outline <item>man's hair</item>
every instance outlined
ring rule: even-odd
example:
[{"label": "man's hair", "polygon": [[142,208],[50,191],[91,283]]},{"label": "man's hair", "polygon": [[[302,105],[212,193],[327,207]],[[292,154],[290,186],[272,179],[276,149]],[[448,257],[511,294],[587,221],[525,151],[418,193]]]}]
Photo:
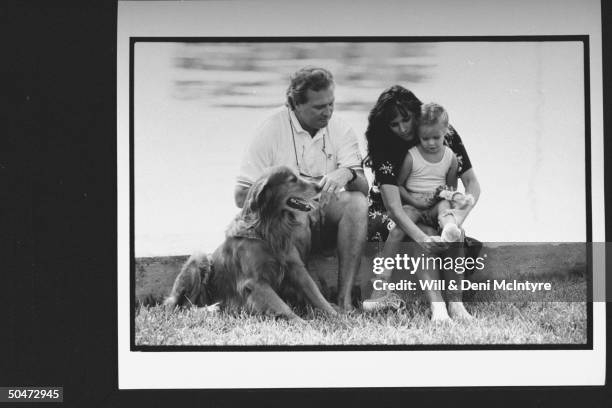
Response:
[{"label": "man's hair", "polygon": [[310,66],[307,66],[300,69],[290,76],[290,83],[286,93],[287,99],[287,104],[290,108],[294,109],[296,105],[307,102],[307,92],[309,89],[313,91],[319,91],[323,89],[327,89],[335,84],[331,72],[323,68]]},{"label": "man's hair", "polygon": [[419,120],[419,125],[429,126],[437,124],[441,124],[448,127],[449,123],[449,119],[447,111],[441,105],[434,103],[428,103],[422,105],[421,110],[421,114]]}]

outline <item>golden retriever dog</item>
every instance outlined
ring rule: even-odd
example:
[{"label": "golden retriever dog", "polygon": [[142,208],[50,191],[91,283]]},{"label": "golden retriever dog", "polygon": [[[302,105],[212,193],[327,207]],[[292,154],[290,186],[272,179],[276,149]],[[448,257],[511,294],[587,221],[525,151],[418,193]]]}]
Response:
[{"label": "golden retriever dog", "polygon": [[301,320],[285,301],[295,295],[305,300],[316,308],[333,315],[337,313],[324,297],[305,267],[295,243],[296,231],[304,225],[305,215],[314,208],[313,200],[321,191],[316,184],[301,179],[289,167],[279,166],[269,170],[249,189],[243,209],[226,230],[226,238],[210,257],[203,254],[194,255],[190,257],[175,280],[172,290],[164,304],[172,307],[183,305],[203,306],[219,303],[220,309],[234,311],[244,309],[253,313],[281,316],[290,319]]}]

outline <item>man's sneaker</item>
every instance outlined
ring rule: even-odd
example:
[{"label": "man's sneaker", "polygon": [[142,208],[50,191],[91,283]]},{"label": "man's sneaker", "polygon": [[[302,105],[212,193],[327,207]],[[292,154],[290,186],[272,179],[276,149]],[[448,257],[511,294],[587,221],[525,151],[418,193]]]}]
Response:
[{"label": "man's sneaker", "polygon": [[374,291],[370,299],[366,300],[362,303],[362,307],[363,311],[372,312],[379,311],[387,309],[398,310],[405,306],[405,301],[401,297],[396,294],[392,292]]}]

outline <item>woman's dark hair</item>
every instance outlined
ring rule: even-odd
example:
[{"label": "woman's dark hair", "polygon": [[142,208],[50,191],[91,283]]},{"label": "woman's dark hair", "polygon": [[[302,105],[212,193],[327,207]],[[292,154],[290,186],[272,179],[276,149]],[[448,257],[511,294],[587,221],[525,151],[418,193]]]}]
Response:
[{"label": "woman's dark hair", "polygon": [[405,143],[392,132],[389,126],[390,122],[399,114],[405,117],[411,116],[416,124],[420,116],[422,102],[409,90],[399,85],[394,85],[384,90],[380,95],[376,103],[369,113],[368,120],[368,125],[365,134],[368,147],[368,154],[362,163],[370,168],[383,162],[389,154],[401,150]]},{"label": "woman's dark hair", "polygon": [[328,88],[334,84],[333,76],[328,70],[318,67],[308,66],[300,69],[290,76],[290,83],[286,93],[287,99],[287,105],[292,109],[294,109],[296,105],[304,103],[308,100],[306,95],[308,90],[317,91]]}]

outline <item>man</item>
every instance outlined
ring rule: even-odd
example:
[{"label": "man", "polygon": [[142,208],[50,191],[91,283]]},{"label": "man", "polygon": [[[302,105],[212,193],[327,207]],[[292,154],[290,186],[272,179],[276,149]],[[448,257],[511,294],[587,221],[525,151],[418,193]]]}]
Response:
[{"label": "man", "polygon": [[238,207],[242,207],[249,187],[267,168],[278,165],[287,165],[305,178],[318,181],[322,191],[319,207],[309,213],[307,218],[302,220],[302,230],[296,232],[296,245],[304,258],[312,250],[317,251],[326,244],[325,239],[334,238],[339,260],[338,307],[347,311],[352,309],[351,294],[354,278],[359,268],[367,233],[367,200],[368,184],[363,172],[356,134],[347,123],[336,116],[332,116],[334,107],[334,84],[332,74],[323,68],[305,67],[292,74],[286,96],[286,105],[275,109],[256,131],[243,159],[235,190],[235,201]]}]

